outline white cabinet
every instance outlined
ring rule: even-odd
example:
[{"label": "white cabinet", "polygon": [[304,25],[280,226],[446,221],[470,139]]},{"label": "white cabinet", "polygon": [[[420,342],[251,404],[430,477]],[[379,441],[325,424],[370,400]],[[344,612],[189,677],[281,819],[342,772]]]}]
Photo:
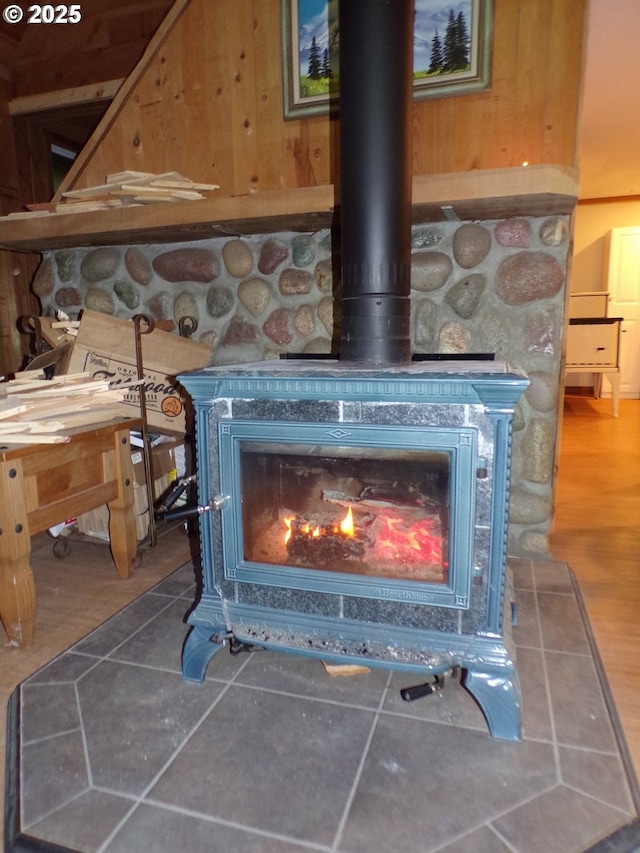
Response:
[{"label": "white cabinet", "polygon": [[609,294],[605,291],[583,291],[570,294],[569,318],[595,318],[606,317]]},{"label": "white cabinet", "polygon": [[587,372],[606,375],[612,387],[613,411],[614,416],[618,417],[620,386],[620,327],[623,319],[603,317],[571,317],[567,331],[566,373]]},{"label": "white cabinet", "polygon": [[587,318],[583,319],[569,319],[567,343],[566,364],[567,370],[571,367],[591,372],[598,368],[619,368],[620,327],[621,318]]}]

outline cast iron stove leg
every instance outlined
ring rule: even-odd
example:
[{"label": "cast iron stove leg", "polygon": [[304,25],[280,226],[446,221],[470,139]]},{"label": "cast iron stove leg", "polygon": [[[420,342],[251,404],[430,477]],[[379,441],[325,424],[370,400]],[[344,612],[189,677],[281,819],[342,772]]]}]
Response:
[{"label": "cast iron stove leg", "polygon": [[206,628],[199,626],[194,626],[189,633],[184,644],[182,654],[182,673],[185,680],[197,682],[204,681],[207,667],[213,656],[224,647],[226,630],[224,626],[220,626],[220,630],[212,632],[211,628]]},{"label": "cast iron stove leg", "polygon": [[513,741],[521,741],[521,697],[519,681],[516,672],[480,672],[466,669],[463,685],[474,697],[480,706],[488,723],[490,734],[495,738]]}]

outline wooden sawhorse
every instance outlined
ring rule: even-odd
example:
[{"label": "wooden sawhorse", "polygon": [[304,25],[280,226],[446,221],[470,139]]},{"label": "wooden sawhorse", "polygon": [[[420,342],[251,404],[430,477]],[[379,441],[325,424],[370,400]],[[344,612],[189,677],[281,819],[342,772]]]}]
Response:
[{"label": "wooden sawhorse", "polygon": [[35,587],[30,562],[30,537],[59,523],[107,503],[110,513],[109,531],[111,552],[119,576],[126,579],[132,574],[137,550],[136,524],[133,512],[134,482],[129,435],[129,429],[141,429],[142,419],[123,419],[70,430],[70,442],[58,444],[9,444],[0,446],[0,618],[13,646],[27,647],[33,640],[36,605]]}]

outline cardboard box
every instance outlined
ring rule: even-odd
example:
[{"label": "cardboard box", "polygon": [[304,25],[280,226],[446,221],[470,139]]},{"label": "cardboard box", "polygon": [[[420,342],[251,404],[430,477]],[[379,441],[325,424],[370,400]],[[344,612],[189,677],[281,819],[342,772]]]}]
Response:
[{"label": "cardboard box", "polygon": [[[154,481],[154,501],[169,491],[177,475],[178,466],[175,453],[182,447],[182,442],[175,441],[170,443],[164,443],[152,448],[152,461]],[[136,523],[137,542],[143,541],[149,529],[149,512],[143,451],[136,448],[131,450],[134,474],[134,512]],[[77,517],[78,532],[97,538],[105,542],[109,542],[109,511],[105,504]]]},{"label": "cardboard box", "polygon": [[[189,403],[188,396],[175,379],[176,374],[206,367],[213,351],[207,346],[155,328],[153,332],[141,336],[147,418],[147,424],[152,430],[179,435],[186,432],[185,410]],[[133,321],[114,318],[104,314],[85,310],[82,315],[77,337],[73,344],[65,373],[89,372],[94,378],[108,378],[113,388],[124,382],[137,379],[135,332]],[[139,394],[137,389],[128,394],[124,402],[118,404],[123,416],[136,417],[140,415]]]}]

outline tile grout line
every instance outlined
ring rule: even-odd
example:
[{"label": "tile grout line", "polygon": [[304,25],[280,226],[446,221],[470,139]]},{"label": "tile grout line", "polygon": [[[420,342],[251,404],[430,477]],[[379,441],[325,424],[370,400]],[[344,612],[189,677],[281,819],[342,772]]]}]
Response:
[{"label": "tile grout line", "polygon": [[550,723],[552,743],[554,754],[554,760],[558,784],[563,785],[560,757],[554,710],[552,701],[546,655],[547,651],[542,628],[542,623],[540,611],[538,583],[533,562],[532,560],[532,575],[535,591],[535,608],[539,634],[542,663],[547,701]]},{"label": "tile grout line", "polygon": [[143,791],[135,797],[135,801],[128,813],[120,820],[98,849],[96,853],[105,853],[110,843],[124,826],[133,814],[145,800],[148,794],[189,742],[231,687],[237,677],[248,663],[249,657],[235,674],[233,678],[226,683],[207,710],[194,725],[181,743],[174,751]]},{"label": "tile grout line", "polygon": [[[77,793],[43,814],[39,815],[36,821],[29,825],[23,822],[23,807],[26,801],[23,774],[20,778],[20,802],[21,824],[25,829],[36,825],[41,821],[55,814],[60,810],[66,807],[94,788],[81,707],[76,680],[73,684],[76,708],[79,722],[77,727],[56,732],[46,737],[33,740],[21,744],[21,750],[26,746],[42,743],[53,740],[63,735],[79,731],[82,740],[84,764],[87,775],[87,786],[84,790]],[[22,703],[22,687],[19,694]]]},{"label": "tile grout line", "polygon": [[[89,652],[84,652],[85,655],[98,657],[102,660],[108,660],[111,655],[149,626],[152,622],[166,612],[171,606],[176,599],[172,599],[156,613],[135,629],[122,640],[112,647],[108,653],[100,655]],[[120,611],[99,626],[96,631],[100,630],[104,627],[108,626],[110,622],[131,608],[142,599],[143,595],[140,598],[136,599]],[[88,634],[71,647],[68,651],[74,651],[77,646],[86,641]],[[82,650],[75,653],[82,654]]]},{"label": "tile grout line", "polygon": [[372,741],[379,722],[381,718],[384,704],[390,688],[393,673],[391,670],[388,675],[386,684],[379,701],[365,746],[348,796],[345,805],[342,816],[336,830],[333,844],[331,848],[332,853],[339,853],[339,848],[357,789],[359,785]]},{"label": "tile grout line", "polygon": [[326,845],[307,840],[285,835],[223,818],[181,806],[147,798],[143,804],[172,813],[201,820],[214,826],[223,826],[262,838],[273,839],[300,846],[319,853],[332,853],[332,849]]}]

